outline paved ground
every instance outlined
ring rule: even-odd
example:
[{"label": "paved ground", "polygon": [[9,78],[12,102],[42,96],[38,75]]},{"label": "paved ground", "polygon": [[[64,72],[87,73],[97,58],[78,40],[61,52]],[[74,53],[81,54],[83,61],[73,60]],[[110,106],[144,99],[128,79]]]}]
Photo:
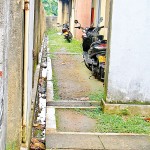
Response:
[{"label": "paved ground", "polygon": [[51,149],[86,149],[86,150],[91,149],[95,149],[106,150],[104,149],[111,150],[150,150],[150,138],[149,136],[135,135],[128,135],[102,134],[96,134],[76,133],[53,133],[55,134],[48,135],[46,139],[48,141],[47,143],[47,147],[51,147]]},{"label": "paved ground", "polygon": [[96,126],[96,121],[93,119],[86,117],[88,116],[82,115],[72,109],[56,109],[57,123],[57,131],[60,132],[60,131],[65,132],[93,132]]},{"label": "paved ground", "polygon": [[[52,149],[56,150],[63,149],[68,150],[66,149],[73,150],[77,149],[79,150],[98,149],[103,150],[107,149],[108,150],[150,150],[150,137],[142,135],[116,134],[109,134],[93,133],[89,131],[94,131],[95,125],[96,125],[96,121],[69,109],[56,109],[49,103],[46,104],[50,106],[47,106],[47,116],[46,139],[46,146],[47,150],[52,150]],[[99,89],[103,90],[103,84],[95,79],[93,78],[89,79],[90,74],[91,75],[90,71],[86,68],[82,62],[82,56],[78,55],[68,55],[62,54],[64,55],[57,54],[53,60],[52,59],[53,66],[58,82],[60,100],[78,100],[76,101],[87,100],[83,98],[89,96],[89,93]],[[55,119],[55,113],[56,112],[57,116]],[[50,94],[53,91],[49,91]],[[67,104],[67,108],[68,106],[71,104]],[[57,107],[59,104],[57,102]],[[49,90],[52,90],[50,87]],[[58,119],[56,122],[56,118]]]},{"label": "paved ground", "polygon": [[54,59],[52,59],[53,69],[55,73],[56,77],[58,81],[59,93],[60,99],[65,100],[69,99],[69,100],[73,99],[79,100],[87,96],[91,93],[100,89],[103,90],[103,83],[96,81],[98,80],[93,78],[95,77],[88,78],[91,76],[91,72],[86,68],[83,62],[83,60],[82,55],[55,55]]}]

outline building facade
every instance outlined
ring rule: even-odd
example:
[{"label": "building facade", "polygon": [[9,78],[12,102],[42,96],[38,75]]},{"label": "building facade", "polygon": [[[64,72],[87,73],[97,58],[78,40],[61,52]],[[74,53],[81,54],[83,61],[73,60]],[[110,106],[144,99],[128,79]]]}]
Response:
[{"label": "building facade", "polygon": [[[28,145],[28,130],[31,125],[30,118],[32,98],[33,78],[35,68],[37,63],[38,57],[38,52],[41,45],[42,40],[45,29],[45,16],[43,8],[40,0],[36,1],[22,0],[15,1],[7,0],[1,0],[0,5],[0,150],[9,149],[14,149],[19,150],[22,143],[25,143],[25,145]],[[33,57],[33,53],[36,55]]]}]

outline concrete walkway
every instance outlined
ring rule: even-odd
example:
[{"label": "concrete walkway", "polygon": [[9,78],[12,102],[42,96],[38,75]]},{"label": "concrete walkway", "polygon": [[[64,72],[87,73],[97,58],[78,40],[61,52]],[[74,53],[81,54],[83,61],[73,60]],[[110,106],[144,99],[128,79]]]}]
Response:
[{"label": "concrete walkway", "polygon": [[66,149],[73,150],[73,149],[84,150],[82,149],[88,150],[93,149],[106,150],[150,150],[150,136],[144,135],[126,134],[98,133],[92,133],[72,132],[57,132],[56,125],[55,108],[64,107],[64,108],[85,107],[97,107],[98,103],[96,102],[82,102],[84,101],[76,102],[72,101],[72,102],[67,101],[63,101],[53,102],[53,89],[52,76],[51,61],[49,57],[48,56],[48,60],[47,87],[47,104],[46,125],[46,146],[47,150],[60,150],[58,149],[64,150],[62,149],[68,150]]},{"label": "concrete walkway", "polygon": [[104,149],[111,150],[150,150],[150,137],[148,136],[141,135],[121,134],[112,134],[88,133],[72,133],[61,132],[57,133],[52,133],[46,136],[46,140],[47,142],[46,147],[50,149],[86,149],[86,150],[91,149],[95,149],[106,150]]}]

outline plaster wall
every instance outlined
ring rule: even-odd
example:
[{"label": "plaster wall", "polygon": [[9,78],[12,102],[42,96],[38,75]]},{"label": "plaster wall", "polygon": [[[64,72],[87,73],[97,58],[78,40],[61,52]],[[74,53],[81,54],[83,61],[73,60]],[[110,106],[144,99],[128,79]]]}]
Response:
[{"label": "plaster wall", "polygon": [[60,0],[58,0],[58,14],[57,23],[63,24],[62,23],[62,1]]},{"label": "plaster wall", "polygon": [[109,24],[109,20],[110,8],[110,0],[101,0],[101,17],[103,17],[103,20],[100,25],[105,27],[101,29],[100,34],[104,35],[104,39],[108,40],[107,39],[108,31]]},{"label": "plaster wall", "polygon": [[[76,19],[81,23],[82,27],[89,27],[91,24],[91,12],[92,4],[92,0],[85,0],[87,1],[83,0],[76,0],[75,5],[75,19]],[[82,34],[82,30],[76,29],[75,30],[75,36],[77,39],[81,39]]]},{"label": "plaster wall", "polygon": [[101,0],[93,0],[92,2],[92,6],[94,9],[94,26],[97,26],[98,24],[99,18],[100,20],[101,10],[100,12],[101,8],[100,9],[101,5]]},{"label": "plaster wall", "polygon": [[108,58],[109,62],[108,70],[108,78],[105,79],[108,80],[106,102],[132,102],[136,101],[141,102],[150,102],[150,68],[150,41],[149,43],[150,35],[150,29],[149,31],[150,23],[150,15],[149,11],[150,7],[150,0],[139,0],[137,3],[137,0],[128,0],[124,1],[118,0],[113,0],[112,7],[111,25],[109,43],[109,48],[108,50],[109,54]]},{"label": "plaster wall", "polygon": [[47,30],[50,28],[57,28],[57,16],[47,16],[46,19],[46,26]]},{"label": "plaster wall", "polygon": [[22,6],[21,1],[15,1],[7,0],[7,8],[5,13],[7,14],[8,12],[8,21],[6,25],[5,23],[5,27],[7,24],[8,34],[8,38],[6,41],[7,46],[8,50],[8,101],[7,122],[7,139],[5,143],[6,144],[7,142],[7,148],[13,149],[13,147],[17,149],[20,145],[21,141],[21,137],[22,117],[22,91],[23,79],[22,81],[23,73],[23,43],[24,27],[23,29],[24,22],[24,18]]},{"label": "plaster wall", "polygon": [[46,28],[46,21],[44,9],[42,3],[41,4],[40,0],[36,0],[38,1],[35,1],[35,5],[34,16],[35,17],[34,22],[34,72],[36,67],[36,66],[38,62],[38,55],[42,42],[43,38]]},{"label": "plaster wall", "polygon": [[74,26],[75,14],[75,0],[71,0],[73,1],[70,1],[70,13],[71,11],[70,18],[70,30],[73,35],[74,38],[75,31],[74,28],[75,24]]},{"label": "plaster wall", "polygon": [[7,121],[7,100],[8,102],[7,95],[7,76],[8,78],[7,69],[7,46],[8,44],[6,43],[7,39],[8,31],[5,25],[6,23],[7,25],[7,14],[6,10],[7,6],[7,1],[2,0],[1,2],[0,0],[0,150],[4,150],[6,145],[6,140],[7,124],[6,119]]}]

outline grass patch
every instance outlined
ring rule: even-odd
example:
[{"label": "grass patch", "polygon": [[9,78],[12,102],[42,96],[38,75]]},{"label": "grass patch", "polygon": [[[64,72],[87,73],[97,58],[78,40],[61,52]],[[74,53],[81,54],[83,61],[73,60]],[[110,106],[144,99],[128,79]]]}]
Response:
[{"label": "grass patch", "polygon": [[150,124],[149,122],[145,122],[141,117],[137,116],[127,116],[127,114],[125,111],[125,116],[123,115],[113,115],[105,114],[101,111],[102,110],[98,108],[96,109],[74,109],[77,111],[82,114],[87,115],[89,117],[97,120],[97,124],[96,131],[94,132],[109,133],[133,133],[142,134],[146,134],[150,135]]},{"label": "grass patch", "polygon": [[54,99],[55,101],[60,99],[59,92],[58,81],[55,74],[54,69],[53,72],[53,76],[52,74],[53,82],[53,87],[54,95]]},{"label": "grass patch", "polygon": [[59,35],[57,34],[57,30],[55,29],[49,29],[47,32],[47,34],[49,38],[49,45],[48,45],[50,49],[51,54],[52,53],[57,52],[62,52],[60,51],[67,52],[78,53],[82,53],[82,50],[81,41],[75,40],[77,39],[72,39],[72,40],[69,44],[68,41],[66,39],[65,40],[63,35]]},{"label": "grass patch", "polygon": [[91,92],[88,96],[91,101],[101,101],[102,100],[104,96],[104,92],[101,91],[101,90],[97,90],[99,91],[96,91],[92,93]]},{"label": "grass patch", "polygon": [[19,143],[17,142],[13,142],[8,144],[7,142],[6,146],[6,150],[18,150],[19,148]]}]

